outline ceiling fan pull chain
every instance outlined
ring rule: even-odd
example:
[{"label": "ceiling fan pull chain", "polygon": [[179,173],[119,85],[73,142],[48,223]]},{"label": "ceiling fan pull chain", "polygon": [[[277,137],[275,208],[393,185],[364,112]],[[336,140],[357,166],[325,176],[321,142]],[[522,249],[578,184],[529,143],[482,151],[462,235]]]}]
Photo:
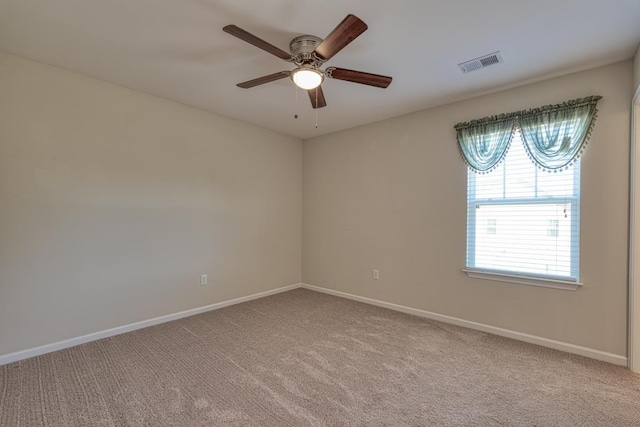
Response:
[{"label": "ceiling fan pull chain", "polygon": [[[318,126],[318,108],[315,108],[315,127],[317,130]],[[319,91],[316,87],[315,94],[316,100],[315,105],[318,105],[318,93]]]}]

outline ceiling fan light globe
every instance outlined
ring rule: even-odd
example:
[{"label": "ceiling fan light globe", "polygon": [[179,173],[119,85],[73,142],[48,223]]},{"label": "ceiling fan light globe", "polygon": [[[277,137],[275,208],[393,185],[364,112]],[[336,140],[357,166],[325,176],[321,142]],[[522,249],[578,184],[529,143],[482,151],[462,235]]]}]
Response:
[{"label": "ceiling fan light globe", "polygon": [[318,87],[323,82],[324,76],[322,72],[314,69],[304,68],[298,68],[292,72],[291,77],[293,81],[296,85],[302,89],[307,90],[314,89]]}]

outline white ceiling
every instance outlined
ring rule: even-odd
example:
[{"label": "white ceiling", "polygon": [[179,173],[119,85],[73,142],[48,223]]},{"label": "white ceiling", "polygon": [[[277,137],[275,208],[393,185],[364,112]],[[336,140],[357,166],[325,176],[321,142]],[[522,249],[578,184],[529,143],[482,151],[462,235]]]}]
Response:
[{"label": "white ceiling", "polygon": [[[443,104],[516,85],[631,58],[640,42],[640,0],[322,0],[0,0],[0,50],[29,58],[304,139]],[[318,126],[306,92],[297,92],[288,78],[246,90],[234,84],[279,71],[293,69],[292,65],[222,31],[223,25],[234,24],[287,51],[290,39],[305,33],[324,37],[350,12],[367,22],[369,29],[329,61],[325,66],[335,66],[392,76],[393,82],[387,90],[329,79],[323,85],[328,107],[318,110]],[[506,62],[465,75],[457,68],[458,63],[500,50]]]}]

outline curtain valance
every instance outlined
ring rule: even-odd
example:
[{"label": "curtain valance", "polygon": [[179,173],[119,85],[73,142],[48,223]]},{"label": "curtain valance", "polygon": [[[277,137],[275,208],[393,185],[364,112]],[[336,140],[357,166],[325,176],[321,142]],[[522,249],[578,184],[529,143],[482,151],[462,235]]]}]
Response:
[{"label": "curtain valance", "polygon": [[514,131],[519,127],[527,153],[532,161],[543,170],[558,171],[570,166],[580,156],[588,142],[597,112],[596,105],[601,96],[593,96],[567,101],[561,104],[552,105],[460,123],[455,125],[459,150],[465,162],[471,170],[480,173],[489,172],[499,164],[508,151]]}]

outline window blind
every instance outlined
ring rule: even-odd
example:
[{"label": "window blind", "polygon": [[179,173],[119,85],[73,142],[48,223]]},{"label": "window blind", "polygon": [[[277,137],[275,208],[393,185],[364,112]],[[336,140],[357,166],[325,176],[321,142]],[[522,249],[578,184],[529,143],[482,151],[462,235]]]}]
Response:
[{"label": "window blind", "polygon": [[480,174],[468,169],[467,268],[476,270],[566,280],[577,281],[579,272],[579,221],[580,165],[578,161],[563,171],[548,172],[538,169],[528,156],[519,131],[517,131],[503,161],[490,173]]}]

